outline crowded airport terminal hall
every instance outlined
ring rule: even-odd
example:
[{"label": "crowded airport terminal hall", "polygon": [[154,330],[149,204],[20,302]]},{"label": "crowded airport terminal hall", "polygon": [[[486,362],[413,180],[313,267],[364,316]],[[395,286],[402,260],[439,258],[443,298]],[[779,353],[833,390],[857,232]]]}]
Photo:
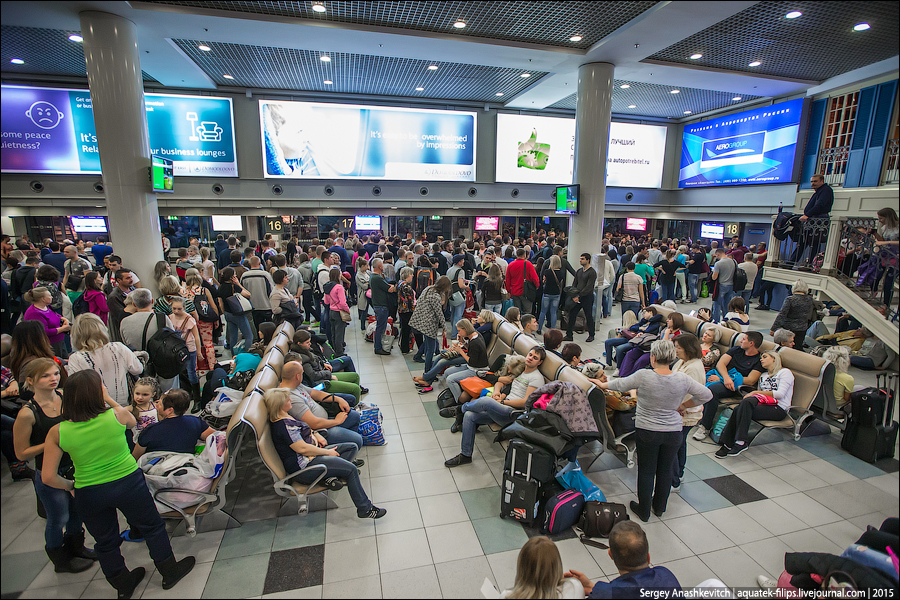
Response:
[{"label": "crowded airport terminal hall", "polygon": [[265,1],[3,1],[2,5],[0,209],[2,368],[2,459],[0,463],[0,597],[6,598],[521,598],[897,598],[900,535],[898,463],[900,188],[900,3],[894,1]]}]

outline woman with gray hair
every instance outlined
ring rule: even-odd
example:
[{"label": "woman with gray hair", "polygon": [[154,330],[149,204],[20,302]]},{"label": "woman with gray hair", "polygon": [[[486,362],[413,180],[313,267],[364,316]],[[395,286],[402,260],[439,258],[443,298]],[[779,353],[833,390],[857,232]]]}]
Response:
[{"label": "woman with gray hair", "polygon": [[701,360],[705,370],[708,371],[715,368],[716,365],[721,357],[721,352],[717,345],[721,338],[721,331],[715,326],[711,324],[703,325],[703,332],[701,336],[700,343],[702,357]]},{"label": "woman with gray hair", "polygon": [[[850,365],[850,349],[846,346],[839,345],[830,347],[823,353],[823,358],[833,364],[835,368],[834,381],[834,397],[838,408],[842,408],[849,403],[851,394],[853,390],[855,382],[853,376],[847,372]],[[842,413],[835,414],[829,412],[828,416],[837,419],[843,419],[846,415]]]},{"label": "woman with gray hair", "polygon": [[781,327],[794,332],[795,343],[801,346],[794,349],[802,350],[802,342],[811,323],[816,317],[814,298],[809,294],[809,288],[806,282],[798,279],[792,286],[792,295],[786,298],[771,328],[770,334],[774,336],[774,332]]},{"label": "woman with gray hair", "polygon": [[637,396],[635,420],[635,434],[638,465],[637,492],[638,502],[630,502],[631,510],[645,523],[649,520],[651,508],[654,514],[661,516],[665,512],[671,487],[672,467],[682,441],[682,415],[688,408],[702,405],[713,398],[710,390],[684,373],[673,372],[670,366],[676,359],[676,350],[672,341],[658,340],[652,343],[650,352],[652,369],[641,369],[628,377],[600,383],[599,388],[622,392],[635,389]]}]

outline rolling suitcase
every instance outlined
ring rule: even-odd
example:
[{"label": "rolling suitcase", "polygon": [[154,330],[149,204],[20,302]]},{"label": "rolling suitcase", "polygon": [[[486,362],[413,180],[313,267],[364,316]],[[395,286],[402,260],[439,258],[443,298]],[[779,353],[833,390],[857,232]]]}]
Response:
[{"label": "rolling suitcase", "polygon": [[841,443],[842,448],[858,458],[873,463],[880,459],[893,456],[898,433],[898,423],[892,419],[897,392],[898,376],[893,374],[877,374],[876,388],[868,388],[851,393],[851,414],[843,435]]},{"label": "rolling suitcase", "polygon": [[526,475],[530,466],[530,473],[527,477],[535,480],[543,485],[555,479],[556,470],[556,460],[550,452],[536,445],[520,439],[514,438],[509,441],[505,459],[504,471],[516,476],[521,477]]},{"label": "rolling suitcase", "polygon": [[[501,518],[512,518],[527,525],[532,525],[537,521],[541,499],[541,483],[531,478],[534,455],[528,452],[524,476],[517,475],[508,470],[504,470],[503,481],[503,487],[501,491]],[[512,463],[516,464],[517,449],[512,449]]]}]

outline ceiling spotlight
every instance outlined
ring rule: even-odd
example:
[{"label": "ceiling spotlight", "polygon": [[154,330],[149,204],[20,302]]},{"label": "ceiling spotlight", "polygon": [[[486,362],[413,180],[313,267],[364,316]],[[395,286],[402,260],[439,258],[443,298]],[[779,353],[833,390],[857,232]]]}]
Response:
[{"label": "ceiling spotlight", "polygon": [[18,65],[20,65],[24,64],[25,61],[19,58],[12,58],[11,60],[10,58],[10,63]]},{"label": "ceiling spotlight", "polygon": [[499,97],[499,96],[503,96],[505,94],[502,92],[497,92],[495,95]]},{"label": "ceiling spotlight", "polygon": [[322,4],[318,2],[317,2],[313,4],[312,9],[315,12],[322,13],[326,12],[326,7]]},{"label": "ceiling spotlight", "polygon": [[439,67],[436,65],[429,65],[428,68],[428,70],[433,70],[431,71],[438,70]]},{"label": "ceiling spotlight", "polygon": [[680,90],[676,89],[674,89],[669,92],[672,94],[676,94],[680,93]]},{"label": "ceiling spotlight", "polygon": [[794,19],[800,17],[804,13],[797,11],[793,11],[788,13],[785,15],[785,18],[790,19]]},{"label": "ceiling spotlight", "polygon": [[76,34],[72,34],[68,36],[68,40],[79,43],[83,42],[83,37],[80,35]]},{"label": "ceiling spotlight", "polygon": [[322,62],[329,62],[331,61],[331,57],[327,55],[323,55],[319,57]]},{"label": "ceiling spotlight", "polygon": [[529,73],[524,73],[520,74],[520,77],[525,78],[527,78],[531,76],[531,74]]},{"label": "ceiling spotlight", "polygon": [[754,62],[750,62],[748,66],[751,67],[756,67],[761,65],[761,61],[752,61]]},{"label": "ceiling spotlight", "polygon": [[738,96],[732,98],[732,101],[741,101],[742,99],[742,97]]},{"label": "ceiling spotlight", "polygon": [[223,77],[226,79],[233,80],[234,78],[234,77],[228,74],[223,74]]},{"label": "ceiling spotlight", "polygon": [[687,115],[692,114],[692,111],[688,110],[687,110],[683,112],[685,113],[683,114]]},{"label": "ceiling spotlight", "polygon": [[628,84],[623,84],[619,87],[622,89],[626,89],[630,88],[630,85]]},{"label": "ceiling spotlight", "polygon": [[209,52],[211,51],[211,47],[208,46],[203,44],[199,44],[201,45],[198,45],[198,49],[205,52]]},{"label": "ceiling spotlight", "polygon": [[636,105],[629,105],[628,107],[629,109],[633,109],[636,108]]},{"label": "ceiling spotlight", "polygon": [[579,35],[575,35],[568,38],[573,42],[580,42],[583,38],[583,37]]},{"label": "ceiling spotlight", "polygon": [[457,20],[453,25],[454,28],[461,29],[466,27],[466,23],[461,20]]},{"label": "ceiling spotlight", "polygon": [[333,83],[333,81],[329,80],[324,80],[323,84],[324,83],[326,85],[332,85]]},{"label": "ceiling spotlight", "polygon": [[696,53],[692,55],[691,54],[690,59],[695,60],[702,58],[703,55],[699,53]]},{"label": "ceiling spotlight", "polygon": [[870,29],[871,26],[867,23],[859,23],[853,27],[854,31],[862,31]]},{"label": "ceiling spotlight", "polygon": [[417,87],[416,86],[415,91],[420,91],[418,92],[424,91],[424,87]]}]

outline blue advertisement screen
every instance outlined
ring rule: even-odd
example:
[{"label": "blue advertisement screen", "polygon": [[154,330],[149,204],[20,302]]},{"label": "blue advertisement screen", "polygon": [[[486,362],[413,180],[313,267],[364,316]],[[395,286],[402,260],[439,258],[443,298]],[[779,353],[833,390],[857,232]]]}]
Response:
[{"label": "blue advertisement screen", "polygon": [[[0,158],[0,171],[9,172],[76,174],[101,172],[100,158],[90,96],[87,90],[41,88],[3,85],[0,106],[2,114],[2,154]],[[237,172],[232,105],[229,98],[151,94],[145,94],[150,147],[150,153],[174,160],[174,175],[237,177]]]},{"label": "blue advertisement screen", "polygon": [[802,98],[715,119],[686,125],[684,129],[678,187],[727,186],[791,182],[803,104]]},{"label": "blue advertisement screen", "polygon": [[475,181],[475,135],[476,113],[470,112],[260,100],[261,130],[266,177],[314,179],[356,178],[406,180]]}]

